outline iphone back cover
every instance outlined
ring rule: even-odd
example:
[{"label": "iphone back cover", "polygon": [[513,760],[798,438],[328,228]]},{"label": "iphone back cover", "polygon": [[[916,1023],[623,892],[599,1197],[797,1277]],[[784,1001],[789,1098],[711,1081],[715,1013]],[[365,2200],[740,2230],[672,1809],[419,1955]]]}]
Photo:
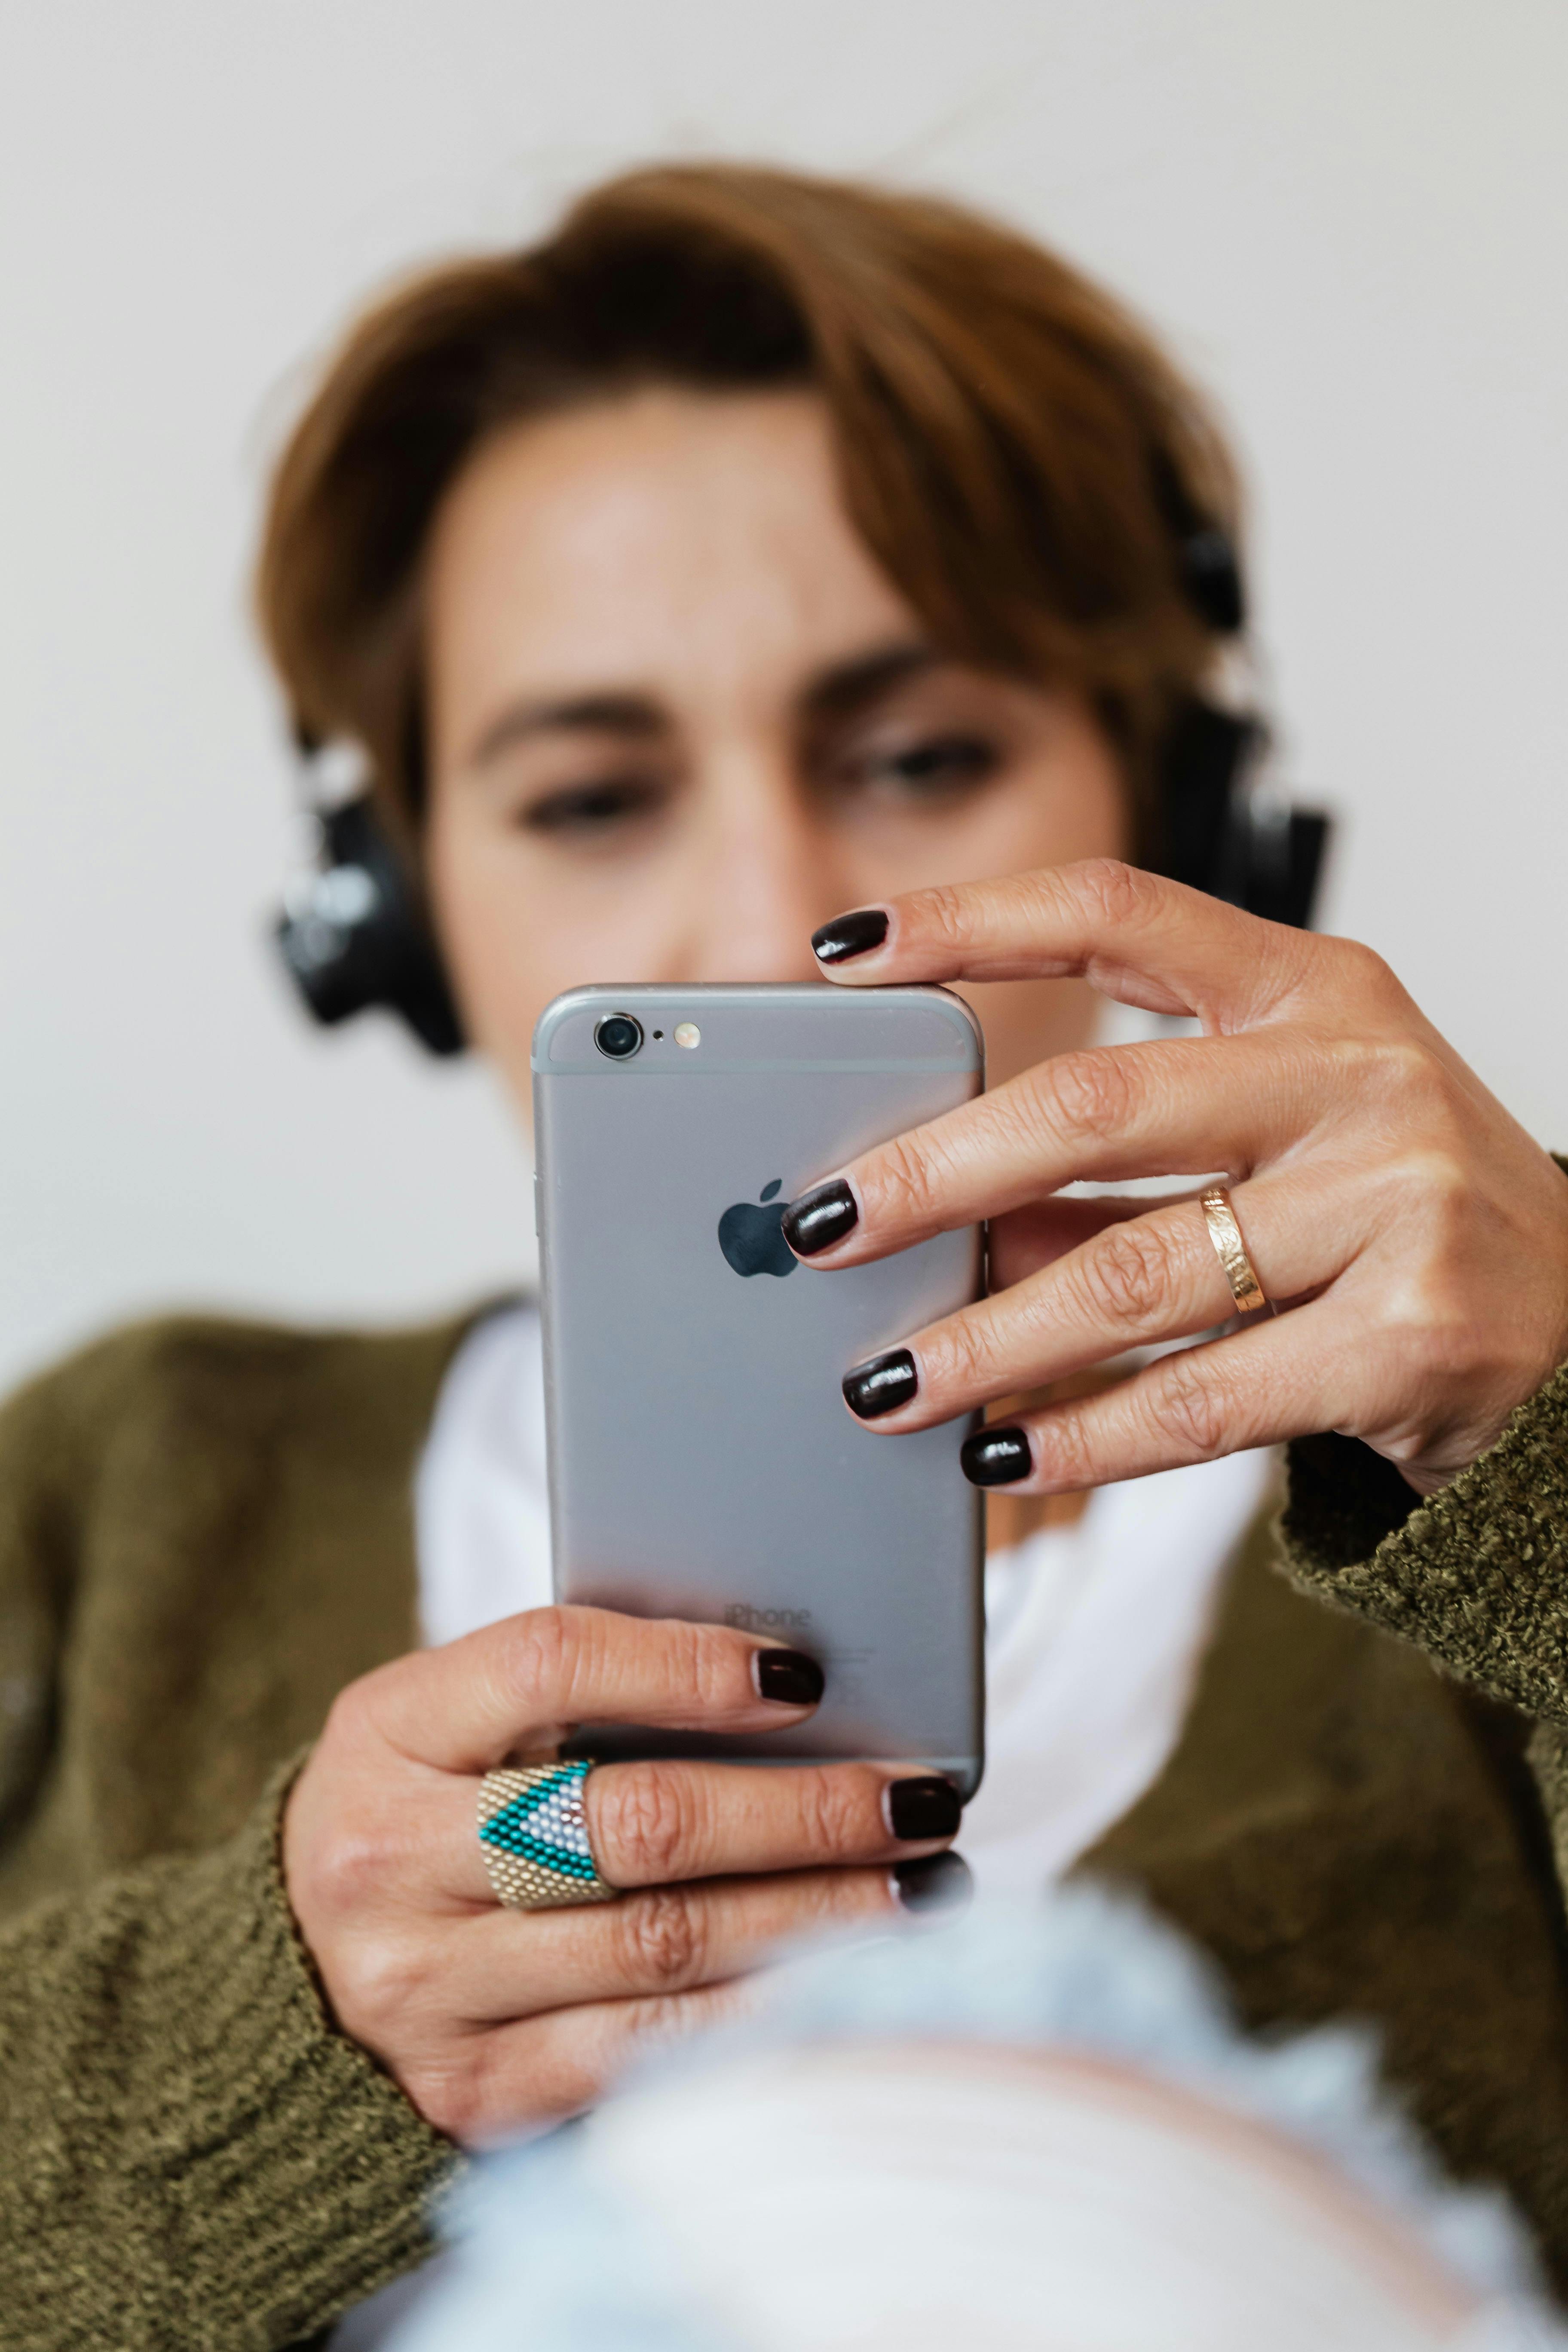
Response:
[{"label": "iphone back cover", "polygon": [[[831,1275],[794,1260],[777,1223],[789,1200],[859,1152],[970,1098],[984,1085],[981,1034],[963,1001],[938,987],[855,991],[807,985],[588,988],[560,997],[541,1015],[532,1047],[554,1589],[560,1601],[741,1626],[811,1653],[826,1666],[826,1696],[806,1726],[755,1740],[585,1727],[579,1745],[595,1755],[721,1754],[778,1762],[811,1757],[915,1759],[952,1774],[966,1797],[980,1780],[984,1717],[981,1502],[958,1466],[969,1419],[905,1436],[879,1436],[856,1423],[841,1400],[844,1370],[977,1296],[982,1273],[979,1229],[946,1234],[880,1263]],[[645,1033],[639,1053],[615,1062],[595,1045],[595,1024],[613,1012],[631,1015]]]}]

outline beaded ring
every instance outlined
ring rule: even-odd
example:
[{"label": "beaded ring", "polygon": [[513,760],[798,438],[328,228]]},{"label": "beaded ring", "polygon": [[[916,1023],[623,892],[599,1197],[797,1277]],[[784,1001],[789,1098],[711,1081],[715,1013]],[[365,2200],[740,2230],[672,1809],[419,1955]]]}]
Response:
[{"label": "beaded ring", "polygon": [[504,1906],[531,1910],[609,1901],[621,1892],[601,1877],[592,1853],[583,1801],[583,1787],[593,1763],[586,1759],[487,1772],[479,1785],[478,1830],[488,1873],[498,1901]]}]

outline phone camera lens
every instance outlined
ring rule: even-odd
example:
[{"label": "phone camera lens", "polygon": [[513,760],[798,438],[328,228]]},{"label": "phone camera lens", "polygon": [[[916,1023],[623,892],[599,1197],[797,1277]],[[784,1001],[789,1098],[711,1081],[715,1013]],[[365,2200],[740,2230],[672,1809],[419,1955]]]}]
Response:
[{"label": "phone camera lens", "polygon": [[633,1057],[640,1049],[645,1040],[641,1024],[634,1017],[622,1013],[613,1013],[603,1018],[596,1024],[594,1034],[597,1049],[607,1057],[618,1060]]}]

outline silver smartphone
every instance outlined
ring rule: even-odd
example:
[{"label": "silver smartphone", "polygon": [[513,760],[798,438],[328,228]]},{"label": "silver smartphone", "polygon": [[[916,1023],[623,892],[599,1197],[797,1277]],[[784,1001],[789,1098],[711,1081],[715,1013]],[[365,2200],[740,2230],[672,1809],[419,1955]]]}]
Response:
[{"label": "silver smartphone", "polygon": [[846,1370],[977,1297],[983,1274],[979,1228],[951,1233],[879,1263],[831,1275],[795,1260],[779,1227],[789,1200],[862,1151],[966,1101],[984,1087],[982,1033],[963,1000],[936,986],[849,991],[814,984],[581,988],[553,1001],[537,1024],[532,1061],[554,1592],[560,1601],[745,1627],[814,1654],[826,1669],[825,1698],[808,1724],[752,1741],[607,1727],[584,1729],[581,1744],[595,1756],[724,1755],[775,1763],[805,1758],[913,1759],[950,1775],[966,1798],[979,1783],[984,1751],[982,1501],[958,1464],[969,1418],[896,1438],[858,1425],[841,1400]]}]

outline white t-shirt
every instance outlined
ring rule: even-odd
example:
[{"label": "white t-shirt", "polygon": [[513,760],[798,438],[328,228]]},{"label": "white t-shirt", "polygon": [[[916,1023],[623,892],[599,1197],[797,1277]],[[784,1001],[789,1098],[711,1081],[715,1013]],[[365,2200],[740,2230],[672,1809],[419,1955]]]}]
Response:
[{"label": "white t-shirt", "polygon": [[[1029,1893],[1060,1874],[1131,1807],[1169,1760],[1184,1717],[1221,1570],[1266,1496],[1273,1457],[1254,1452],[1097,1491],[1074,1527],[1046,1530],[986,1562],[987,1762],[983,1784],[966,1811],[959,1844],[982,1893]],[[426,1641],[439,1644],[552,1598],[540,1325],[535,1307],[520,1303],[489,1315],[465,1339],[447,1371],[417,1475],[416,1496],[420,1619]]]}]

